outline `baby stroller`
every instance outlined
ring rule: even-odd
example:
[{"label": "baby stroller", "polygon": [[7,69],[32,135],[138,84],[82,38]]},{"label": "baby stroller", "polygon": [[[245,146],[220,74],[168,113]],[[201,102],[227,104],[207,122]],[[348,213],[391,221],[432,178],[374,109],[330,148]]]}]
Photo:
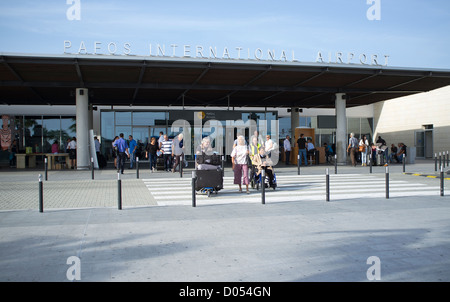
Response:
[{"label": "baby stroller", "polygon": [[216,154],[208,155],[203,153],[200,155],[196,155],[196,174],[197,178],[195,186],[195,190],[210,197],[211,193],[217,194],[219,190],[223,189],[223,182],[224,172],[221,166],[220,156]]}]

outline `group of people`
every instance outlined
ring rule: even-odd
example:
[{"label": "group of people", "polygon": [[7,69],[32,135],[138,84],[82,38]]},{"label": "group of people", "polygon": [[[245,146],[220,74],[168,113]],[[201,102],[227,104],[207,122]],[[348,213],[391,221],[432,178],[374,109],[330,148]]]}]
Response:
[{"label": "group of people", "polygon": [[263,143],[256,130],[254,134],[250,139],[250,145],[247,144],[243,135],[239,135],[235,141],[232,151],[230,155],[232,160],[232,169],[234,173],[234,184],[239,185],[239,192],[242,192],[242,184],[246,185],[246,193],[249,194],[249,185],[250,181],[249,176],[250,171],[250,177],[259,176],[262,172],[263,169],[269,180],[269,186],[273,186],[274,182],[273,163],[271,159],[271,153],[278,148],[269,135],[266,136],[266,141]]},{"label": "group of people", "polygon": [[[159,138],[151,137],[145,148],[145,158],[149,158],[150,169],[153,173],[156,169],[157,159],[159,157],[163,159],[164,163],[164,170],[175,172],[176,168],[182,164],[186,164],[184,157],[183,133],[177,135],[174,139],[169,139],[168,135],[161,132]],[[128,157],[130,160],[130,169],[132,169],[136,161],[136,157],[138,150],[138,143],[134,140],[132,135],[129,135],[127,142],[124,138],[124,134],[120,132],[119,136],[115,137],[112,143],[114,161],[114,165],[117,170],[123,174],[126,160]]]},{"label": "group of people", "polygon": [[[311,138],[306,139],[303,133],[302,132],[297,140],[296,144],[298,148],[299,162],[299,164],[301,167],[303,160],[306,167],[308,164],[307,157],[310,156],[314,156],[315,154],[316,149],[313,143]],[[288,146],[289,152],[291,148],[289,142],[289,136],[286,136],[286,140],[284,142],[285,151],[287,146]],[[286,164],[289,164],[288,159],[289,155],[290,157],[290,151],[286,156]]]},{"label": "group of people", "polygon": [[406,156],[407,150],[407,146],[403,143],[398,143],[398,148],[393,144],[391,144],[390,153],[388,148],[384,139],[382,139],[379,135],[375,143],[371,143],[370,144],[365,134],[359,141],[354,135],[355,134],[351,132],[347,149],[350,154],[352,165],[356,167],[357,161],[357,157],[359,153],[361,160],[361,166],[367,166],[369,153],[371,158],[373,162],[377,158],[377,154],[379,154],[385,163],[386,166],[394,160],[398,163],[401,163],[403,161],[403,157]]}]

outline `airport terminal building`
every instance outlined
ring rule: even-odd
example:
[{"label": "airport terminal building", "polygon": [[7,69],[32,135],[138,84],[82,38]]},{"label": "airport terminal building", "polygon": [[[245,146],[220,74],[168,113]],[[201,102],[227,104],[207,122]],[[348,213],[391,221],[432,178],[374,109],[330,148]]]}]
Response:
[{"label": "airport terminal building", "polygon": [[[77,167],[84,170],[90,166],[90,137],[92,133],[100,138],[103,153],[108,157],[111,153],[111,141],[120,133],[131,135],[144,145],[161,131],[172,136],[183,130],[192,136],[199,130],[202,136],[213,134],[213,129],[204,127],[213,121],[226,128],[227,121],[254,120],[263,132],[269,134],[283,146],[282,141],[289,134],[293,142],[297,139],[295,129],[301,128],[310,130],[316,147],[327,143],[335,146],[339,165],[348,163],[346,150],[349,134],[354,133],[358,138],[365,134],[373,143],[379,135],[390,145],[402,142],[413,148],[416,158],[431,158],[437,152],[450,150],[450,85],[450,70],[389,67],[385,65],[336,62],[332,63],[319,62],[307,63],[289,60],[260,59],[202,58],[162,56],[139,56],[80,54],[45,55],[0,53],[0,113],[2,117],[2,151],[0,155],[0,165],[8,165],[10,147],[14,141],[19,152],[51,153],[51,144],[57,141],[63,152],[67,138],[77,137]],[[186,120],[185,128],[172,127],[176,120]],[[237,135],[235,131],[224,136]]]}]

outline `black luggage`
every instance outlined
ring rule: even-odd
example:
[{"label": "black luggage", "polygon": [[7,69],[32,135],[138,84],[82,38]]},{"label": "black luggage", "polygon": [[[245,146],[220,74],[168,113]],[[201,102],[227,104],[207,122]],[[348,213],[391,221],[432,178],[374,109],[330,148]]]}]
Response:
[{"label": "black luggage", "polygon": [[156,162],[156,170],[164,170],[164,158],[162,155],[161,157],[157,157]]},{"label": "black luggage", "polygon": [[196,175],[197,177],[195,189],[196,191],[204,189],[212,189],[216,191],[223,189],[223,172],[224,171],[219,168],[216,170],[196,170]]},{"label": "black luggage", "polygon": [[214,154],[208,155],[204,153],[200,154],[202,155],[196,155],[196,158],[197,164],[204,164],[217,165],[221,165],[221,156],[217,154]]},{"label": "black luggage", "polygon": [[102,153],[98,154],[98,165],[100,169],[102,169],[106,167],[107,166],[107,162],[105,156],[104,157]]}]

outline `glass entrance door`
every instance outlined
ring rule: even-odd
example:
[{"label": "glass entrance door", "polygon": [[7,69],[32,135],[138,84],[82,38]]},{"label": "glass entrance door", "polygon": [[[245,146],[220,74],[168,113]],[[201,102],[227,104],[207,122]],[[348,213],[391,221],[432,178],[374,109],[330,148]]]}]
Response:
[{"label": "glass entrance door", "polygon": [[415,134],[415,141],[416,153],[416,157],[423,158],[425,158],[425,132],[423,131],[416,131]]}]

